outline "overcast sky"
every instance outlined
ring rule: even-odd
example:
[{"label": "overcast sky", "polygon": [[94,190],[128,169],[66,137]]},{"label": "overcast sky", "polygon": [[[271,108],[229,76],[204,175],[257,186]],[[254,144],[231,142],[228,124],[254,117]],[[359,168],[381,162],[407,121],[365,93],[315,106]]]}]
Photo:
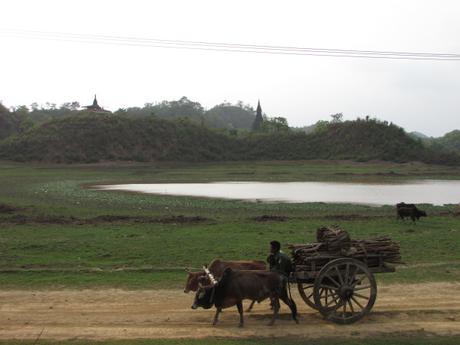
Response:
[{"label": "overcast sky", "polygon": [[219,52],[56,41],[13,37],[4,34],[5,30],[16,29],[52,32],[113,35],[165,39],[345,49],[449,53],[460,53],[460,1],[371,1],[324,1],[215,1],[113,1],[73,1],[3,0],[0,4],[0,99],[6,106],[51,102],[60,104],[71,100],[90,105],[94,92],[104,108],[115,110],[120,107],[141,106],[145,103],[178,99],[184,95],[208,108],[225,101],[235,102],[241,100],[254,106],[260,98],[263,111],[270,116],[285,116],[291,126],[309,125],[321,119],[328,120],[330,114],[342,112],[346,120],[369,115],[399,124],[409,131],[418,131],[436,137],[460,127],[460,61],[415,61],[279,55]]}]

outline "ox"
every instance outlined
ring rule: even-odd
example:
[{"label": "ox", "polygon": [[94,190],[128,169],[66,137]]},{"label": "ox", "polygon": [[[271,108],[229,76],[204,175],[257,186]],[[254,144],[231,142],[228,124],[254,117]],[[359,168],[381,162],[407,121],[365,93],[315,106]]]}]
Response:
[{"label": "ox", "polygon": [[288,296],[287,287],[287,278],[275,272],[267,271],[240,271],[226,268],[220,280],[216,280],[205,266],[205,274],[212,283],[205,286],[201,284],[196,294],[192,309],[202,308],[209,309],[216,306],[216,312],[213,322],[213,326],[217,323],[219,314],[224,308],[228,308],[236,305],[239,313],[240,318],[239,327],[244,325],[242,300],[247,299],[259,302],[268,298],[271,300],[273,307],[273,315],[269,325],[273,325],[277,317],[280,306],[279,299],[289,306],[294,321],[298,324],[297,315],[297,308],[295,302]]},{"label": "ox", "polygon": [[410,204],[402,202],[398,203],[397,202],[396,207],[397,209],[402,208],[416,208],[416,205],[414,204]]},{"label": "ox", "polygon": [[[216,259],[211,262],[208,268],[211,273],[218,279],[223,275],[224,270],[228,267],[238,270],[261,270],[265,271],[267,268],[265,262],[256,260],[238,261],[225,261],[220,259]],[[184,293],[187,293],[191,291],[196,292],[199,286],[199,280],[206,277],[205,271],[191,272],[187,269],[188,275],[184,290]],[[249,312],[251,311],[255,301],[252,302],[247,310]]]}]

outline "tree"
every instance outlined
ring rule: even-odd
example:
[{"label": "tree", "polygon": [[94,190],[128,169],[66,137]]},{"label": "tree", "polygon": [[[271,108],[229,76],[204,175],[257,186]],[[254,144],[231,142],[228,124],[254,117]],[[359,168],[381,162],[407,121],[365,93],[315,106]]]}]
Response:
[{"label": "tree", "polygon": [[320,120],[316,122],[314,131],[317,132],[322,132],[327,130],[327,125],[328,127],[329,122],[324,120]]},{"label": "tree", "polygon": [[23,105],[15,107],[14,106],[13,111],[14,113],[20,116],[27,116],[29,114],[29,110],[27,106]]},{"label": "tree", "polygon": [[330,115],[332,119],[331,122],[334,123],[341,123],[343,120],[343,114],[341,113],[338,113]]},{"label": "tree", "polygon": [[66,102],[61,105],[60,109],[62,110],[66,110],[75,111],[79,109],[80,107],[80,106],[79,102],[75,101],[73,102]]},{"label": "tree", "polygon": [[261,130],[264,132],[274,133],[275,132],[285,132],[289,131],[289,126],[286,118],[282,117],[276,117],[272,118],[265,118],[261,126]]},{"label": "tree", "polygon": [[4,113],[8,113],[9,112],[7,108],[0,102],[0,114]]}]

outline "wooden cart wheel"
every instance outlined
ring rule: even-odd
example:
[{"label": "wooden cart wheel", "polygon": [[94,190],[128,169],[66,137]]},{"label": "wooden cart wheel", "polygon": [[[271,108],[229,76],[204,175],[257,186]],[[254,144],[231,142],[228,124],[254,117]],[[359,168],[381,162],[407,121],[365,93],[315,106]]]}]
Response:
[{"label": "wooden cart wheel", "polygon": [[314,284],[315,283],[299,283],[297,284],[299,293],[302,298],[306,304],[310,307],[314,309],[317,309],[316,305],[313,298]]},{"label": "wooden cart wheel", "polygon": [[[300,295],[306,304],[310,307],[314,309],[318,310],[318,308],[314,300],[314,283],[298,283],[298,290]],[[328,288],[320,288],[320,296],[323,297],[331,296],[333,292]]]},{"label": "wooden cart wheel", "polygon": [[[325,318],[334,322],[341,324],[349,324],[357,321],[370,312],[375,302],[377,293],[377,288],[375,279],[373,275],[363,263],[357,260],[348,258],[332,260],[320,270],[319,274],[315,280],[313,296],[316,307]],[[321,292],[327,289],[328,294]]]}]

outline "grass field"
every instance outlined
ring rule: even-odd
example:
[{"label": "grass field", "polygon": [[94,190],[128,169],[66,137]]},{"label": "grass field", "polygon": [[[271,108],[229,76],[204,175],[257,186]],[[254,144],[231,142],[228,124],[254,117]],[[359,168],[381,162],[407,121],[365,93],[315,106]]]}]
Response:
[{"label": "grass field", "polygon": [[[380,282],[460,281],[460,219],[457,205],[441,207],[424,206],[430,216],[416,225],[396,221],[392,206],[374,207],[359,205],[310,203],[300,204],[273,204],[199,198],[159,196],[119,192],[98,191],[85,187],[103,183],[254,180],[267,181],[339,180],[372,181],[407,179],[460,179],[460,168],[433,166],[416,163],[404,164],[382,163],[355,163],[346,162],[270,162],[176,165],[115,164],[80,166],[49,166],[0,162],[0,204],[11,207],[10,212],[0,211],[0,283],[3,288],[18,288],[112,286],[134,288],[182,287],[185,278],[184,267],[196,268],[216,257],[228,259],[265,259],[269,240],[277,239],[284,243],[313,242],[316,228],[323,225],[338,224],[350,232],[352,238],[367,238],[385,233],[401,243],[403,258],[407,265],[394,274],[381,275]],[[259,222],[255,218],[262,215],[273,215],[286,217],[284,221]]]}]

